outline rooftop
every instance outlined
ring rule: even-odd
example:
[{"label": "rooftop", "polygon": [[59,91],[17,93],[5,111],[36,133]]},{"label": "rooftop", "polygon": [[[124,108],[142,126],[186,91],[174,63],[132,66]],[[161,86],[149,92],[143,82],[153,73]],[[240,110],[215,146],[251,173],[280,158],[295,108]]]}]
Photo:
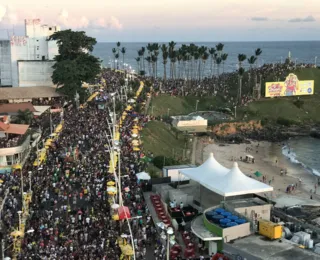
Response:
[{"label": "rooftop", "polygon": [[56,88],[52,87],[43,87],[40,86],[36,87],[24,87],[4,88],[0,88],[0,100],[19,99],[25,99],[40,98],[44,98],[57,97],[62,96],[60,93],[56,92]]},{"label": "rooftop", "polygon": [[36,110],[32,104],[27,102],[25,103],[20,103],[0,104],[0,115],[3,114],[9,114],[16,113],[20,110],[23,111],[28,110],[32,112],[36,112]]},{"label": "rooftop", "polygon": [[6,124],[2,122],[0,122],[0,131],[9,134],[13,134],[24,135],[27,131],[29,127],[29,125],[19,124]]},{"label": "rooftop", "polygon": [[241,239],[235,240],[233,244],[228,244],[228,246],[239,249],[255,257],[266,260],[289,260],[293,259],[300,260],[314,260],[319,259],[319,255],[316,254],[308,250],[299,248],[297,245],[283,238],[281,243],[277,240],[271,241],[261,236],[251,235],[253,236],[246,237]]},{"label": "rooftop", "polygon": [[240,208],[256,206],[263,205],[267,205],[268,203],[257,197],[253,197],[255,198],[250,198],[238,199],[234,200],[226,201],[226,203],[234,208]]},{"label": "rooftop", "polygon": [[192,221],[191,228],[192,232],[198,237],[202,240],[207,241],[223,240],[222,239],[222,237],[217,236],[209,231],[204,225],[203,222],[203,217],[204,216],[200,215]]},{"label": "rooftop", "polygon": [[181,165],[167,166],[162,167],[165,169],[170,169],[168,170],[173,169],[177,169],[190,168],[194,168],[197,166],[191,164],[187,165]]}]

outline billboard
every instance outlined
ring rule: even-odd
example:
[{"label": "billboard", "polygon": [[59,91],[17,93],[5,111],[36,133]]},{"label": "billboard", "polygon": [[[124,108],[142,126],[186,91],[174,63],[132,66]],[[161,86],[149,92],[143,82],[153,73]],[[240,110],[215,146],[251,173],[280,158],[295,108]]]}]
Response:
[{"label": "billboard", "polygon": [[313,95],[314,93],[314,80],[300,81],[299,81],[297,76],[293,73],[289,74],[284,82],[266,82],[265,93],[265,97],[292,96],[309,95]]}]

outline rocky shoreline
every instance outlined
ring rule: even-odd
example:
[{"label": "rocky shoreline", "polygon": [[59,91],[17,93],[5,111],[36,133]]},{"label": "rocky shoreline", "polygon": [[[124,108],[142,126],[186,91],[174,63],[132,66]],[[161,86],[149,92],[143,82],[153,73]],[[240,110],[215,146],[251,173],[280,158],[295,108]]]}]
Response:
[{"label": "rocky shoreline", "polygon": [[275,142],[285,142],[290,138],[297,137],[310,136],[314,138],[320,138],[320,129],[313,127],[305,125],[306,126],[295,126],[287,127],[276,125],[270,125],[264,127],[260,129],[256,129],[251,131],[241,131],[241,130],[234,134],[226,135],[222,136],[216,135],[214,137],[223,142],[234,143],[244,143],[248,140],[262,141]]}]

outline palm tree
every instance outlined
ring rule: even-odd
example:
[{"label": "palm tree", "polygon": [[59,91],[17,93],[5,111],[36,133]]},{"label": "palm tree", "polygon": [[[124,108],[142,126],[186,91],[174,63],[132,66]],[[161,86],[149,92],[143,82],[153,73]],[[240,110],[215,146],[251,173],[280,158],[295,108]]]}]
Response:
[{"label": "palm tree", "polygon": [[239,83],[238,99],[238,104],[241,104],[242,94],[242,80],[245,70],[244,68],[240,67],[238,71]]},{"label": "palm tree", "polygon": [[124,47],[123,46],[121,50],[123,61],[123,70],[124,68],[124,56],[126,52],[126,48]]},{"label": "palm tree", "polygon": [[161,48],[163,61],[164,69],[164,80],[166,80],[166,66],[169,54],[168,52],[168,48],[167,48],[166,44],[162,44]]},{"label": "palm tree", "polygon": [[119,69],[119,57],[120,57],[119,53],[116,53],[115,56],[115,58],[117,62],[117,69]]},{"label": "palm tree", "polygon": [[253,55],[251,57],[247,59],[247,60],[249,64],[249,78],[248,82],[249,84],[248,88],[249,86],[249,92],[251,89],[251,78],[252,74],[251,76],[253,65],[256,63],[257,57]]},{"label": "palm tree", "polygon": [[213,76],[213,69],[214,55],[216,53],[216,49],[215,48],[211,48],[210,47],[209,52],[211,59],[210,72],[211,70],[211,76]]},{"label": "palm tree", "polygon": [[139,74],[141,70],[140,65],[140,57],[135,58],[136,62],[137,61],[138,68]]},{"label": "palm tree", "polygon": [[121,44],[122,43],[118,42],[116,43],[116,45],[119,52]]},{"label": "palm tree", "polygon": [[138,50],[138,53],[137,51],[139,58],[140,56],[140,71],[142,71],[143,70],[141,62],[142,62],[143,54],[142,50]]},{"label": "palm tree", "polygon": [[258,47],[255,51],[255,55],[257,59],[256,58],[257,65],[258,67],[258,61],[259,57],[262,53],[262,50],[259,48]]},{"label": "palm tree", "polygon": [[144,59],[147,61],[148,65],[148,72],[150,76],[151,74],[151,58],[152,57],[148,56]]},{"label": "palm tree", "polygon": [[143,69],[145,72],[145,61],[144,63],[145,59],[144,57],[145,53],[145,47],[142,47],[141,49],[142,57]]},{"label": "palm tree", "polygon": [[216,49],[218,53],[219,57],[221,57],[223,49],[224,49],[224,44],[220,43],[219,42],[216,46]]},{"label": "palm tree", "polygon": [[221,56],[223,67],[223,74],[224,72],[224,66],[226,61],[228,57],[228,54],[227,53],[223,53]]},{"label": "palm tree", "polygon": [[220,66],[222,62],[222,58],[221,57],[217,57],[216,59],[217,69],[217,75],[219,78],[220,74]]},{"label": "palm tree", "polygon": [[208,60],[209,56],[208,52],[205,51],[202,55],[201,59],[202,58],[203,65],[202,72],[202,78],[203,76],[205,71],[206,61]]},{"label": "palm tree", "polygon": [[31,122],[34,116],[34,115],[29,109],[23,110],[23,111],[19,109],[17,114],[15,118],[17,119],[15,121],[20,124],[28,124],[28,126]]},{"label": "palm tree", "polygon": [[115,62],[116,58],[115,60],[115,55],[117,51],[116,48],[112,48],[112,52],[114,57],[114,70],[115,68]]},{"label": "palm tree", "polygon": [[238,56],[239,70],[242,66],[242,63],[245,61],[247,56],[244,54],[239,54]]}]

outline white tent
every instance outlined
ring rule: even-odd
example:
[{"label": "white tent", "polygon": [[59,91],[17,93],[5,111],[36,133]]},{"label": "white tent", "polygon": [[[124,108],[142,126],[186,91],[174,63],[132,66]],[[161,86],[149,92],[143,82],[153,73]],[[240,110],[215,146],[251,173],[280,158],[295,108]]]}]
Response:
[{"label": "white tent", "polygon": [[51,107],[49,106],[34,106],[34,107],[36,111],[37,112],[33,112],[33,113],[35,116],[39,116],[49,109]]},{"label": "white tent", "polygon": [[141,173],[137,173],[136,175],[139,180],[150,180],[151,179],[150,175],[146,172],[139,172]]},{"label": "white tent", "polygon": [[219,163],[216,160],[213,155],[213,153],[210,153],[210,155],[208,159],[200,166],[195,168],[183,169],[179,170],[179,173],[183,174],[191,179],[200,183],[206,183],[207,179],[210,178],[214,178],[212,179],[226,175],[230,170]]},{"label": "white tent", "polygon": [[235,162],[233,167],[225,176],[221,176],[214,179],[209,178],[205,181],[201,182],[201,184],[212,191],[225,197],[241,195],[248,194],[259,193],[273,191],[273,187],[261,182],[251,178],[242,173],[238,166],[239,165]]}]

